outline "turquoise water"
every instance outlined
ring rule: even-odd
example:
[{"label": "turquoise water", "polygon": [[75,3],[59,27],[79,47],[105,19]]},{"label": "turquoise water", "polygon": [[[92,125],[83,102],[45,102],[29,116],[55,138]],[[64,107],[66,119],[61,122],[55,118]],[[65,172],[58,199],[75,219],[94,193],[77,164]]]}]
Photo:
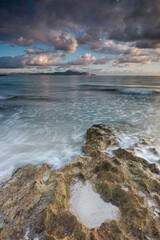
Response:
[{"label": "turquoise water", "polygon": [[75,159],[78,154],[81,153],[81,147],[85,140],[85,132],[92,124],[99,123],[111,124],[115,127],[119,127],[119,138],[125,147],[131,146],[143,136],[145,136],[155,142],[159,148],[160,130],[160,77],[123,77],[97,76],[93,77],[79,76],[43,76],[45,75],[29,76],[25,76],[12,76],[0,77],[0,181],[4,181],[10,174],[14,168],[28,163],[39,164],[47,162],[53,165],[53,168],[58,168]]}]

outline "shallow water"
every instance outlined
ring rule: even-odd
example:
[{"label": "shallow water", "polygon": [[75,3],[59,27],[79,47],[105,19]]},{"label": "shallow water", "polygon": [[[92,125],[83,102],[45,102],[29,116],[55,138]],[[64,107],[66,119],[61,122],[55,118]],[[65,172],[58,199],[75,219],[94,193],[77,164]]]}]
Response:
[{"label": "shallow water", "polygon": [[145,136],[154,142],[159,149],[160,130],[160,77],[121,77],[99,76],[92,77],[78,76],[48,76],[40,75],[38,76],[10,76],[0,77],[0,181],[4,181],[10,174],[14,168],[28,163],[39,164],[47,162],[53,165],[53,168],[59,168],[74,159],[81,151],[81,147],[85,140],[85,132],[92,124],[99,123],[112,124],[113,126],[119,126],[120,132],[119,139],[123,147],[130,147],[141,138]]}]

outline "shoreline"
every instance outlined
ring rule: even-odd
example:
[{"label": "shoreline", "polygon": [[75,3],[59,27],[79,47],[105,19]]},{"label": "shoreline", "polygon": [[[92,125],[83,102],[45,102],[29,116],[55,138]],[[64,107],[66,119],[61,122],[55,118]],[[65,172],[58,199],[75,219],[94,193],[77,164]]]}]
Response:
[{"label": "shoreline", "polygon": [[[159,170],[156,164],[148,162],[144,159],[136,156],[133,149],[126,149],[118,148],[113,150],[114,156],[110,156],[105,151],[106,148],[116,146],[118,143],[116,136],[110,126],[99,124],[93,126],[87,130],[86,141],[82,149],[86,155],[79,155],[77,159],[58,170],[51,170],[51,165],[45,163],[40,167],[29,164],[14,171],[12,178],[10,179],[0,187],[0,195],[2,196],[0,200],[0,239],[8,239],[11,235],[13,240],[22,239],[30,239],[50,240],[57,239],[95,239],[99,240],[108,238],[111,239],[129,239],[129,240],[142,238],[158,240],[159,232],[158,214],[160,206],[160,196],[159,198],[160,187]],[[106,203],[110,203],[119,210],[119,217],[115,220],[109,220],[103,221],[101,225],[90,229],[85,226],[79,212],[78,218],[71,209],[70,202],[72,193],[71,188],[75,186],[77,180],[81,185],[81,189],[89,182],[93,191]],[[83,201],[80,194],[77,201]],[[89,199],[86,192],[85,199]],[[142,143],[148,145],[147,141]],[[91,207],[91,217],[93,215]],[[80,210],[77,207],[76,212]]]}]

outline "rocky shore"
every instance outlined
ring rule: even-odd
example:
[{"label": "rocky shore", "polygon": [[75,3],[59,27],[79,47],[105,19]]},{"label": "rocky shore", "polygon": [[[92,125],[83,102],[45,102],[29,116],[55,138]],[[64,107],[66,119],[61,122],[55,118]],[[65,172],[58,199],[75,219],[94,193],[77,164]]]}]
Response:
[{"label": "rocky shore", "polygon": [[[156,164],[147,162],[145,159],[135,156],[134,149],[125,149],[119,148],[117,139],[114,132],[110,126],[100,125],[95,125],[87,130],[85,145],[82,148],[85,154],[78,156],[77,160],[68,164],[64,167],[58,170],[53,170],[50,165],[35,166],[30,164],[15,170],[10,180],[3,184],[0,189],[0,240],[56,240],[60,239],[71,240],[158,240],[160,235],[160,224],[159,220],[160,212],[160,187],[159,170]],[[83,219],[89,221],[87,217],[95,206],[97,201],[103,201],[104,206],[114,207],[116,210],[116,217],[106,215],[105,219],[95,227],[84,225]],[[91,201],[81,216],[79,207],[89,203],[86,201]],[[116,146],[112,156],[107,153],[107,147]],[[96,219],[101,218],[96,209],[91,217]],[[140,144],[150,145],[145,140]],[[80,198],[83,193],[83,199]],[[78,193],[80,195],[73,195]]]}]

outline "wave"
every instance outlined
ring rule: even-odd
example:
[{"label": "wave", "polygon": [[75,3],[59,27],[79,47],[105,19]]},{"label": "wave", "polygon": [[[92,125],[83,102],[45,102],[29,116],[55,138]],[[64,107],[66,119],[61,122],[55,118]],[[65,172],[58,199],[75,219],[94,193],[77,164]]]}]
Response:
[{"label": "wave", "polygon": [[8,96],[0,95],[0,100],[6,100],[14,98],[14,96]]},{"label": "wave", "polygon": [[152,90],[142,90],[128,89],[123,89],[118,91],[122,94],[138,95],[148,95],[159,94],[160,92]]},{"label": "wave", "polygon": [[123,88],[121,86],[115,87],[117,88],[112,88],[112,86],[107,87],[104,85],[89,85],[85,84],[87,85],[81,85],[82,89],[78,89],[84,91],[96,91],[113,92],[122,94],[137,95],[149,95],[160,94],[160,91],[153,90],[139,89]]}]

